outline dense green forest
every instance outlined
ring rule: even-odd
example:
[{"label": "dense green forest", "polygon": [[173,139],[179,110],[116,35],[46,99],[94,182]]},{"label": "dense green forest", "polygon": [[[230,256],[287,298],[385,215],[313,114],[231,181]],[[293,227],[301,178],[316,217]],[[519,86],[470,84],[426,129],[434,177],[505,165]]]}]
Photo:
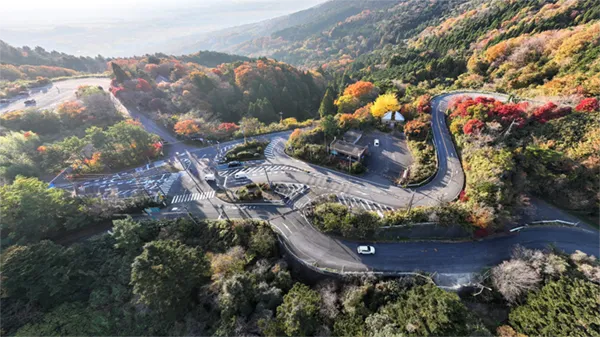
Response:
[{"label": "dense green forest", "polygon": [[[306,278],[306,270],[288,266],[277,243],[277,238],[266,222],[251,220],[206,220],[191,218],[172,220],[136,220],[129,218],[115,220],[110,234],[102,234],[86,241],[65,246],[43,239],[62,232],[63,222],[83,217],[74,200],[55,195],[59,191],[46,189],[42,203],[46,211],[38,209],[27,217],[27,228],[38,231],[38,236],[22,237],[19,245],[5,246],[1,256],[2,288],[2,335],[32,336],[109,335],[229,335],[296,336],[485,335],[514,336],[518,333],[557,335],[594,335],[600,326],[597,314],[600,267],[595,258],[579,252],[567,256],[557,252],[516,249],[513,258],[481,275],[481,288],[458,295],[435,287],[427,277],[406,277],[385,280],[367,276],[355,278],[323,279]],[[19,178],[13,185],[0,188],[4,200],[17,197],[32,198],[32,193],[24,193],[23,184],[43,190],[45,184]],[[9,230],[4,224],[15,226],[13,231],[24,229],[17,222],[26,220],[16,216],[3,219],[3,232]],[[12,213],[39,207],[29,204],[14,204]],[[52,227],[39,217],[53,214]],[[558,306],[564,315],[549,309]],[[569,319],[575,314],[579,320]]]}]

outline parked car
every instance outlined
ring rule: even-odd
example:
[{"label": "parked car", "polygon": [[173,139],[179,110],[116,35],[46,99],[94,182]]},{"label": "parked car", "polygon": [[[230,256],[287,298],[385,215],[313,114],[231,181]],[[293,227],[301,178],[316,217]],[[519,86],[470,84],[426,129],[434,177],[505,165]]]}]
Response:
[{"label": "parked car", "polygon": [[380,144],[379,139],[375,139],[374,142],[374,146],[378,147]]},{"label": "parked car", "polygon": [[358,254],[365,255],[371,255],[375,254],[375,249],[373,246],[365,245],[361,245],[363,246],[358,246],[357,251]]},{"label": "parked car", "polygon": [[30,95],[28,91],[22,91],[18,93],[18,95],[23,96],[28,96]]},{"label": "parked car", "polygon": [[206,182],[207,181],[215,181],[216,179],[215,175],[213,174],[206,174],[204,178]]},{"label": "parked car", "polygon": [[28,99],[30,100],[25,100],[24,102],[25,106],[31,106],[36,105],[36,100],[34,99]]},{"label": "parked car", "polygon": [[241,166],[241,162],[237,161],[232,161],[228,163],[228,167],[230,168],[234,167],[238,167]]}]

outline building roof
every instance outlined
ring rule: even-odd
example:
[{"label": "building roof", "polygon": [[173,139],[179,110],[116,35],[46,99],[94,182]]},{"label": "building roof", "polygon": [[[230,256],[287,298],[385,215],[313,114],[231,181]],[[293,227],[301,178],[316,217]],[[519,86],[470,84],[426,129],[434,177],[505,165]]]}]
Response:
[{"label": "building roof", "polygon": [[164,82],[165,82],[169,83],[169,79],[161,75],[158,75],[155,80],[156,83],[158,84]]},{"label": "building roof", "polygon": [[347,130],[342,137],[344,141],[355,145],[362,136],[362,132],[357,130]]},{"label": "building roof", "polygon": [[[391,112],[387,112],[382,118],[382,121],[387,122],[396,121],[401,122],[405,121],[405,119],[403,115],[400,112],[396,111],[395,112],[389,111]],[[393,116],[395,113],[395,118],[393,118]]]},{"label": "building roof", "polygon": [[357,145],[338,139],[337,139],[332,142],[330,146],[331,150],[343,155],[357,157],[361,157],[365,153],[368,148],[367,146],[363,146]]}]

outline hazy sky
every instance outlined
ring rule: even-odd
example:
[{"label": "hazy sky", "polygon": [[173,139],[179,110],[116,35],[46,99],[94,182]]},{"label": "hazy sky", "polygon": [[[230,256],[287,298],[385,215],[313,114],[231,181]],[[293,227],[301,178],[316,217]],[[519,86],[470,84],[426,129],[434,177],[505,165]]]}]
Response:
[{"label": "hazy sky", "polygon": [[211,32],[225,28],[253,23],[299,11],[316,5],[327,0],[133,0],[3,0],[0,16],[0,39],[16,46],[40,46],[48,50],[55,50],[77,55],[94,56],[100,54],[107,56],[128,56],[159,51],[169,53],[178,51],[179,47],[192,44],[202,36],[210,36]]},{"label": "hazy sky", "polygon": [[[0,27],[11,28],[22,28],[34,26],[44,26],[86,24],[111,21],[135,21],[166,16],[190,10],[204,10],[209,11],[223,22],[222,27],[227,27],[236,22],[240,24],[254,22],[293,12],[313,6],[326,0],[144,0],[140,1],[132,0],[14,0],[10,1],[3,1]],[[232,21],[226,17],[226,12],[245,10],[251,14],[241,23],[239,18]]]}]

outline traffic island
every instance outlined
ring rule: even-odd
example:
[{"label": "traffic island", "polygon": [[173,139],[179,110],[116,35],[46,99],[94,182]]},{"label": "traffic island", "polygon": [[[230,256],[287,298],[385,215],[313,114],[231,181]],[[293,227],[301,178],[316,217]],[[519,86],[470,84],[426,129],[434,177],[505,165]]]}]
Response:
[{"label": "traffic island", "polygon": [[[416,207],[410,210],[396,210],[381,212],[376,212],[349,206],[339,203],[336,195],[325,195],[314,200],[302,210],[304,218],[315,228],[325,234],[339,238],[356,240],[360,242],[424,241],[464,241],[474,239],[473,227],[469,225],[461,225],[463,214],[457,210],[452,210],[441,207]],[[427,220],[445,213],[443,221],[433,222]]]},{"label": "traffic island", "polygon": [[265,148],[269,145],[269,141],[252,140],[235,146],[225,153],[224,157],[225,162],[240,161],[265,159],[264,152]]},{"label": "traffic island", "polygon": [[229,203],[261,203],[283,204],[283,197],[278,193],[267,183],[252,183],[254,182],[241,186],[218,190],[216,194],[217,198]]}]

